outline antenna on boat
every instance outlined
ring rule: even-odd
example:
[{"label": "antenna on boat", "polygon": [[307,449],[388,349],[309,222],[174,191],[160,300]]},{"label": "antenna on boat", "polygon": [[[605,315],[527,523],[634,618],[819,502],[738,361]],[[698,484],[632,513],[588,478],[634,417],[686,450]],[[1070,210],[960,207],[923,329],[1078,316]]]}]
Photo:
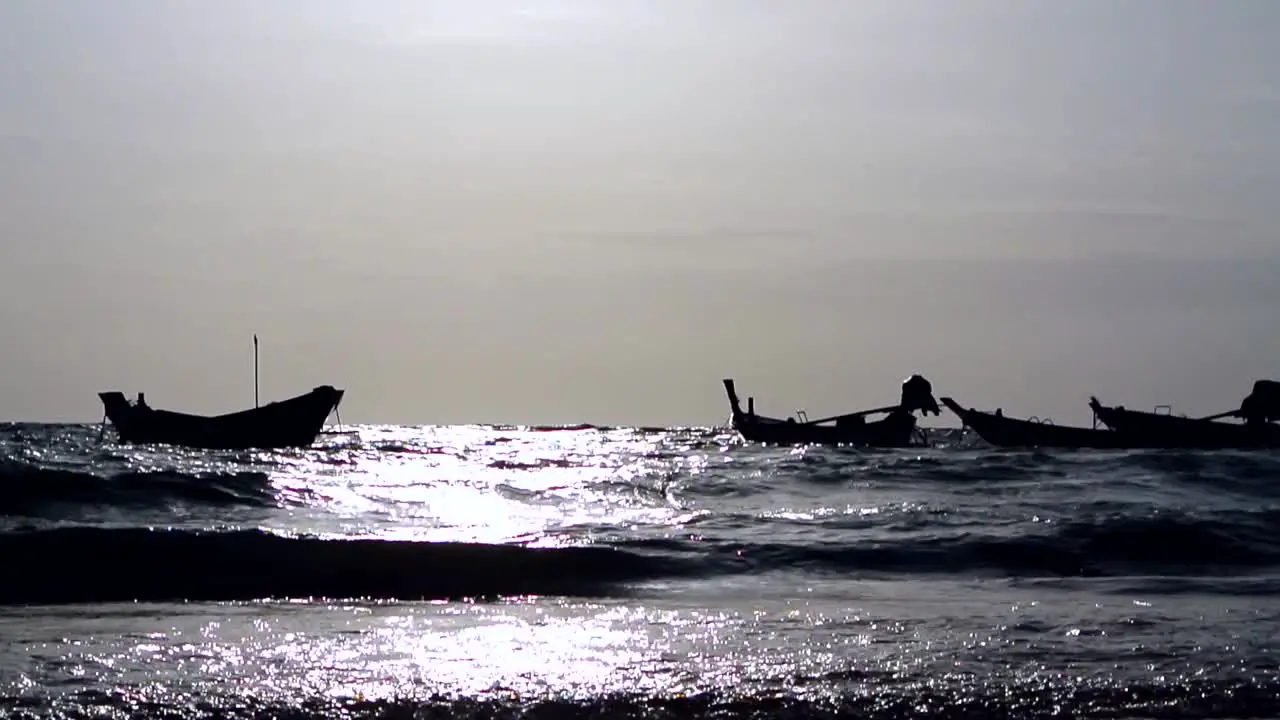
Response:
[{"label": "antenna on boat", "polygon": [[258,350],[258,337],[256,333],[253,335],[254,355],[254,382],[255,408],[259,408],[259,395]]}]

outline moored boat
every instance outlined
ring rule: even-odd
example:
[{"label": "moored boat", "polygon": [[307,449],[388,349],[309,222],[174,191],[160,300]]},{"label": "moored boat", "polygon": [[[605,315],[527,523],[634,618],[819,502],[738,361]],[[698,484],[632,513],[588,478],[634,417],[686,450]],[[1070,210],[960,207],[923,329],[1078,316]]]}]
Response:
[{"label": "moored boat", "polygon": [[[730,403],[732,426],[746,441],[781,445],[814,444],[893,448],[908,447],[924,444],[919,436],[915,412],[940,414],[940,409],[932,394],[931,384],[920,375],[913,375],[903,383],[901,401],[895,405],[811,420],[801,410],[796,417],[780,418],[760,415],[755,412],[754,398],[749,397],[746,411],[742,409],[733,379],[724,379],[723,383]],[[866,417],[883,413],[883,418],[870,421]]]},{"label": "moored boat", "polygon": [[[1095,397],[1090,397],[1090,407],[1101,422],[1134,443],[1142,443],[1144,447],[1187,449],[1243,449],[1280,448],[1280,426],[1275,421],[1280,418],[1280,382],[1259,379],[1250,395],[1244,399],[1238,409],[1200,418],[1193,418],[1166,413],[1131,410],[1121,406],[1105,406]],[[1225,418],[1239,418],[1245,422],[1225,422]]]},{"label": "moored boat", "polygon": [[338,406],[345,391],[326,385],[289,399],[222,415],[205,416],[152,408],[146,404],[144,394],[140,393],[136,403],[130,403],[122,392],[115,391],[99,393],[107,418],[115,429],[121,442],[135,444],[165,444],[202,449],[223,449],[232,450],[256,448],[264,449],[307,446],[313,444],[328,417]]},{"label": "moored boat", "polygon": [[258,402],[258,336],[253,335],[254,408],[219,415],[207,416],[150,408],[141,392],[135,403],[130,403],[121,391],[99,392],[107,420],[115,428],[120,442],[132,444],[164,444],[201,449],[271,449],[308,446],[314,443],[329,415],[337,410],[345,391],[328,385],[319,386],[304,394],[262,406]]},{"label": "moored boat", "polygon": [[1133,410],[1120,406],[1106,406],[1091,397],[1090,406],[1100,421],[1125,438],[1132,447],[1141,447],[1198,450],[1280,448],[1280,428],[1271,423],[1235,423],[1206,418],[1193,418],[1165,413]]},{"label": "moored boat", "polygon": [[1022,419],[1004,416],[1002,410],[987,412],[964,407],[949,397],[942,397],[941,402],[961,419],[963,423],[989,444],[1000,447],[1051,448],[1078,449],[1112,449],[1132,447],[1122,435],[1111,429],[1056,425],[1050,421],[1033,418]]}]

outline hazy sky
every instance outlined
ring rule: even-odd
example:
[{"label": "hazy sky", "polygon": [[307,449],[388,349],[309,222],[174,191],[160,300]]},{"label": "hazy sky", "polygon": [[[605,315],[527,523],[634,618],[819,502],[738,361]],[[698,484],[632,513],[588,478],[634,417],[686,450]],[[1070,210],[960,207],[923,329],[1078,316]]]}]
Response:
[{"label": "hazy sky", "polygon": [[97,420],[99,390],[145,391],[154,406],[206,413],[252,405],[252,332],[261,335],[263,399],[281,399],[326,383],[348,388],[343,421],[709,424],[728,414],[719,379],[731,374],[764,412],[840,412],[894,401],[903,377],[918,371],[965,404],[1086,423],[1088,395],[1138,408],[1168,402],[1189,415],[1233,408],[1257,377],[1280,376],[1280,45],[1280,4],[1272,0],[1047,0],[891,2],[776,0],[343,0],[5,0],[0,18],[0,419]]}]

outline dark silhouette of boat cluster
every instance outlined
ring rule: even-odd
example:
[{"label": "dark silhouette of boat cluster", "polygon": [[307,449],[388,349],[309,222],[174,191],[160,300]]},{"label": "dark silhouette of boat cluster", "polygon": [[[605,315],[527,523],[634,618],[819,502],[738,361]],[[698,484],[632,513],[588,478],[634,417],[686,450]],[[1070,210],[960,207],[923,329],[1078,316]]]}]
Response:
[{"label": "dark silhouette of boat cluster", "polygon": [[[940,401],[986,442],[996,446],[1086,449],[1233,449],[1280,448],[1280,382],[1260,379],[1238,408],[1199,419],[1165,413],[1130,410],[1122,406],[1104,406],[1095,398],[1089,399],[1094,418],[1093,427],[1058,426],[1044,419],[1005,417],[1002,411],[986,412],[964,407],[948,396]],[[329,415],[336,412],[346,391],[325,384],[304,394],[260,407],[258,403],[258,338],[254,336],[254,408],[221,415],[207,416],[150,408],[141,392],[132,404],[121,391],[99,392],[106,417],[122,443],[164,444],[203,449],[272,449],[310,446],[322,432]],[[821,444],[897,448],[926,445],[927,440],[917,423],[916,415],[942,414],[930,382],[921,375],[912,375],[903,383],[897,404],[810,420],[802,410],[788,419],[758,415],[752,396],[743,410],[733,379],[723,379],[731,410],[731,425],[747,441],[778,445]]]},{"label": "dark silhouette of boat cluster", "polygon": [[[1199,419],[1173,415],[1165,405],[1150,412],[1103,405],[1096,397],[1089,400],[1094,416],[1093,427],[1062,426],[1033,417],[1024,419],[1004,416],[1002,410],[987,412],[964,407],[948,396],[940,401],[977,435],[991,445],[1002,447],[1086,449],[1182,449],[1203,450],[1280,448],[1280,382],[1260,379],[1238,408]],[[905,380],[899,404],[810,421],[802,410],[789,419],[756,415],[753,398],[747,398],[747,410],[742,409],[732,378],[723,381],[730,402],[732,427],[747,441],[776,444],[829,444],[890,448],[920,446],[928,444],[917,424],[915,412],[940,414],[929,382],[918,374]],[[883,414],[884,418],[868,422],[868,415]]]}]

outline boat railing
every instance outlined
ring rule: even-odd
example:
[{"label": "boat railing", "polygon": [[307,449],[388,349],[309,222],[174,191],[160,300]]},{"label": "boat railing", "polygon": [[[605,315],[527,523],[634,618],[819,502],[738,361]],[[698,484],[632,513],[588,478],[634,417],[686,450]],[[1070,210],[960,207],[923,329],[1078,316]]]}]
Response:
[{"label": "boat railing", "polygon": [[804,423],[808,423],[809,421],[806,411],[802,409],[796,411],[796,416],[799,422]]}]

